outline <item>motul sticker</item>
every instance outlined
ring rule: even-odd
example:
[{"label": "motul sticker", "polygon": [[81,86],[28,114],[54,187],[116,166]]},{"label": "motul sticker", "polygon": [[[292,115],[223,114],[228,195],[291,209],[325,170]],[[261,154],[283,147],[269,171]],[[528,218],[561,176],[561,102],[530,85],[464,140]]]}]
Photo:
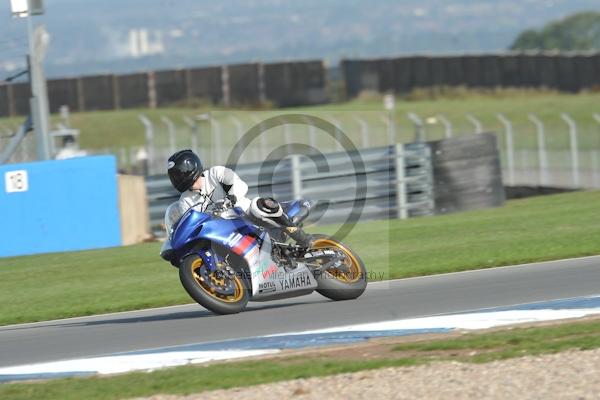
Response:
[{"label": "motul sticker", "polygon": [[259,284],[259,293],[265,293],[274,292],[276,291],[276,287],[274,282],[267,282]]}]

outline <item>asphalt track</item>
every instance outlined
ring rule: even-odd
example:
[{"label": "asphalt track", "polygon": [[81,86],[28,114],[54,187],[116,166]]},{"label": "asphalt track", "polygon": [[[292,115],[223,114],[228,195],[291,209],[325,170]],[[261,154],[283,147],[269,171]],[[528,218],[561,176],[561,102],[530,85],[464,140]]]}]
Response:
[{"label": "asphalt track", "polygon": [[317,294],[269,303],[250,303],[247,311],[237,315],[215,316],[195,304],[106,315],[0,327],[0,367],[101,355],[162,347],[325,328],[346,325],[462,312],[486,308],[557,299],[600,294],[600,256],[592,257],[398,280],[370,284],[365,294],[357,300],[344,302],[332,302]]}]

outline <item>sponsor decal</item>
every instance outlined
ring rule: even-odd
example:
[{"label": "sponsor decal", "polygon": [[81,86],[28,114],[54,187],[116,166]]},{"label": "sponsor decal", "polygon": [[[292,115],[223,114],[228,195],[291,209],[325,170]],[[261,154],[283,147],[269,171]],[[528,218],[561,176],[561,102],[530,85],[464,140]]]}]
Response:
[{"label": "sponsor decal", "polygon": [[[273,263],[271,258],[267,251],[262,251],[266,249],[264,247],[261,249],[259,263],[257,270],[253,273],[253,278],[258,276],[260,274],[265,274],[265,272],[271,267],[276,265]],[[265,275],[268,276],[272,274],[272,272]]]},{"label": "sponsor decal", "polygon": [[259,284],[259,293],[267,293],[274,292],[277,290],[276,287],[275,282],[267,282]]},{"label": "sponsor decal", "polygon": [[297,289],[305,287],[309,287],[311,283],[309,275],[305,272],[297,275],[293,275],[286,279],[279,280],[278,284],[281,290],[286,290]]},{"label": "sponsor decal", "polygon": [[244,236],[238,233],[233,233],[225,240],[225,244],[229,246],[232,250],[234,252],[239,255],[243,256],[247,253],[254,247],[255,247],[257,243],[255,239],[250,236]]},{"label": "sponsor decal", "polygon": [[253,260],[258,257],[259,247],[260,246],[254,246],[246,253],[245,258],[248,260],[250,260],[249,264],[251,265],[255,263],[254,262]]},{"label": "sponsor decal", "polygon": [[273,273],[277,272],[277,268],[275,264],[271,264],[271,265],[269,268],[262,272],[262,275],[263,279],[266,279],[272,275]]},{"label": "sponsor decal", "polygon": [[228,246],[233,247],[243,238],[243,235],[239,233],[235,232],[232,232],[227,238],[224,243]]},{"label": "sponsor decal", "polygon": [[328,256],[332,256],[336,255],[335,251],[331,250],[318,250],[314,251],[305,253],[304,258],[314,258],[323,256],[327,255]]}]

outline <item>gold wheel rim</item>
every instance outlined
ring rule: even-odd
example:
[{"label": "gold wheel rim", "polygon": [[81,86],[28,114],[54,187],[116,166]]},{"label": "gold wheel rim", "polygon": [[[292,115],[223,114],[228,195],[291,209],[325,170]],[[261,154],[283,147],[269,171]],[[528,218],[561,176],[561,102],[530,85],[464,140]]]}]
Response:
[{"label": "gold wheel rim", "polygon": [[315,249],[337,249],[342,251],[346,256],[346,264],[350,263],[350,271],[345,272],[332,268],[325,271],[326,272],[335,278],[345,283],[352,283],[361,279],[361,271],[360,264],[357,259],[350,250],[338,242],[330,239],[320,238],[322,239],[317,239],[313,242],[311,247]]},{"label": "gold wheel rim", "polygon": [[[217,300],[229,303],[234,303],[239,301],[243,298],[244,288],[240,279],[236,276],[233,277],[233,282],[235,286],[234,294],[229,296],[220,295],[213,290],[203,278],[195,271],[201,267],[203,263],[202,259],[196,259],[191,265],[191,270],[193,278],[200,288],[209,295]],[[224,284],[226,278],[214,276],[215,272],[213,272],[209,275],[213,284]]]}]

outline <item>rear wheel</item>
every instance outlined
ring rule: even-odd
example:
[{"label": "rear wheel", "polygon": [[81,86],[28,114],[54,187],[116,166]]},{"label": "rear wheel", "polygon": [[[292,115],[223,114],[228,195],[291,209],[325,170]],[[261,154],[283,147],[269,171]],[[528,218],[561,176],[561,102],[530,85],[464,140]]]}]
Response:
[{"label": "rear wheel", "polygon": [[217,314],[232,314],[241,312],[246,307],[249,297],[247,287],[239,275],[229,267],[218,268],[216,271],[211,271],[199,256],[195,255],[187,256],[179,268],[179,274],[182,285],[190,296],[197,302],[204,307]]},{"label": "rear wheel", "polygon": [[343,254],[344,258],[343,268],[337,268],[333,267],[326,270],[319,276],[315,276],[318,283],[318,287],[317,292],[324,296],[333,300],[345,300],[354,299],[360,296],[366,290],[367,282],[366,269],[363,262],[357,254],[348,247],[336,239],[325,235],[312,235],[310,249],[329,249]]}]

